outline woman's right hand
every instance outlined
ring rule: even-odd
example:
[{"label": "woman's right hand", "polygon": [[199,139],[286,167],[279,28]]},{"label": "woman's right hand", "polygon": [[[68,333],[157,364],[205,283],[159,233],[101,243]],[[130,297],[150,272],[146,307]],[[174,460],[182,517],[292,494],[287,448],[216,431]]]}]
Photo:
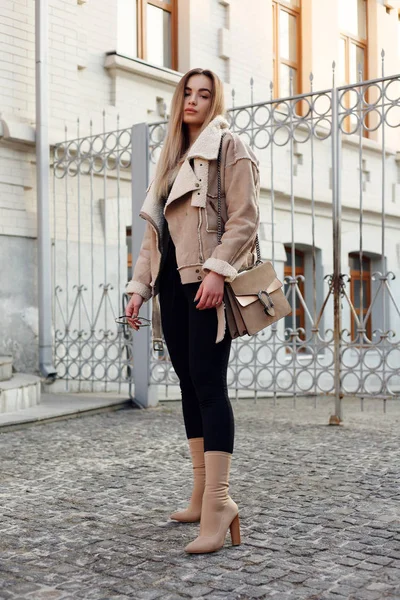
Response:
[{"label": "woman's right hand", "polygon": [[138,294],[133,293],[127,306],[126,305],[125,313],[128,319],[130,326],[137,331],[139,330],[139,326],[137,323],[139,319],[138,318],[139,311],[142,305],[144,300],[142,296]]}]

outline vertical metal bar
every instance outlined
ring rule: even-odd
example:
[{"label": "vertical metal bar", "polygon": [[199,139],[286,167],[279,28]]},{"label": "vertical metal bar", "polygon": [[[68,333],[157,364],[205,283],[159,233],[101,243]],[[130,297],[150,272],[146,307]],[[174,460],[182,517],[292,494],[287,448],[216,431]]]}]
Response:
[{"label": "vertical metal bar", "polygon": [[107,317],[108,305],[108,288],[107,253],[108,231],[107,204],[108,206],[107,197],[107,172],[109,153],[107,149],[106,140],[105,111],[103,109],[103,139],[104,143],[103,152],[103,178],[104,218],[104,245],[103,249],[104,255],[104,278],[103,289],[104,325],[104,330],[105,334],[103,338],[104,350],[105,386],[105,391],[107,391],[107,383],[108,379],[106,375],[107,371],[107,349],[108,339],[107,335],[108,327]]},{"label": "vertical metal bar", "polygon": [[[386,276],[385,245],[385,228],[386,224],[385,205],[385,189],[386,183],[385,156],[386,152],[385,139],[385,85],[383,81],[381,82],[382,92],[381,96],[382,100],[382,152],[382,207],[381,212],[382,216],[381,235],[381,270],[382,276]],[[387,336],[385,334],[384,336],[382,355],[382,390],[383,394],[387,394],[386,378]],[[382,312],[383,318],[382,327],[383,333],[386,334],[388,326],[387,325],[386,302],[386,285],[382,285]],[[384,77],[384,66],[385,52],[383,49],[381,53],[382,77]]]},{"label": "vertical metal bar", "polygon": [[[275,197],[274,192],[274,135],[275,131],[274,127],[275,123],[273,116],[274,107],[273,96],[273,83],[271,80],[270,87],[270,104],[271,116],[270,120],[271,124],[270,129],[270,149],[271,171],[270,193],[271,195],[271,229],[272,251],[272,264],[275,264],[275,231],[274,208]],[[277,343],[278,329],[276,323],[272,325],[272,375],[274,398],[274,406],[276,405],[277,379],[276,375],[277,371],[277,363],[276,359],[277,349]]]},{"label": "vertical metal bar", "polygon": [[[295,212],[294,189],[293,154],[293,138],[294,134],[293,127],[293,73],[291,68],[290,73],[290,79],[289,83],[290,93],[289,105],[290,129],[289,145],[290,149],[290,190],[291,212],[291,244],[292,266],[292,281],[291,285],[292,299],[292,306],[294,310],[296,306],[296,293],[297,283],[295,279]],[[292,337],[292,348],[293,383],[293,406],[296,407],[296,398],[297,394],[296,385],[296,368],[298,335],[297,331],[295,310],[292,311],[292,326],[293,330]],[[296,335],[294,335],[294,331],[296,331]]]},{"label": "vertical metal bar", "polygon": [[[134,265],[138,257],[145,229],[145,222],[138,217],[145,196],[149,178],[149,133],[147,123],[140,123],[132,126],[132,159],[131,163],[132,183],[132,264]],[[133,373],[135,388],[135,399],[140,405],[147,407],[157,405],[157,387],[150,384],[151,362],[150,355],[151,335],[150,328],[143,327],[134,333],[132,354],[133,358]],[[141,309],[141,315],[146,318],[150,318],[150,302],[145,302]]]},{"label": "vertical metal bar", "polygon": [[239,369],[239,349],[242,342],[237,338],[234,343],[235,343],[235,363],[234,367],[235,379],[235,399],[237,403],[239,399],[239,375],[238,377]]},{"label": "vertical metal bar", "polygon": [[[340,362],[341,342],[341,245],[340,234],[341,236],[340,224],[341,215],[340,180],[340,143],[341,137],[339,134],[340,129],[339,116],[339,98],[340,90],[335,87],[334,74],[333,70],[332,105],[332,207],[333,229],[333,274],[332,279],[334,300],[333,298],[334,310],[334,378],[335,400],[335,414],[330,417],[330,424],[339,424],[342,420],[341,366]],[[334,70],[335,63],[333,63]]]},{"label": "vertical metal bar", "polygon": [[[81,282],[81,218],[81,159],[81,146],[79,136],[79,116],[77,122],[77,132],[78,136],[76,146],[77,144],[77,155],[76,159],[77,163],[77,172],[76,177],[78,192],[77,190],[78,206],[78,285],[80,288]],[[79,310],[79,329],[80,327],[80,320],[81,316]]]},{"label": "vertical metal bar", "polygon": [[[67,367],[66,374],[66,390],[69,391],[69,383],[70,375],[69,370],[71,363],[70,359],[71,337],[71,330],[69,316],[69,203],[68,186],[69,160],[66,166],[66,173],[64,181],[65,185],[65,278],[66,300],[66,330],[65,334],[66,344],[66,363]],[[65,144],[67,148],[67,127],[65,127]]]},{"label": "vertical metal bar", "polygon": [[82,334],[82,299],[81,292],[82,294],[81,285],[81,181],[80,177],[81,173],[81,155],[80,124],[80,120],[78,116],[77,123],[77,196],[78,238],[78,304],[77,308],[78,312],[78,339],[77,343],[79,354],[77,362],[79,371],[78,386],[79,384],[79,392],[82,388],[82,382],[83,366],[84,362],[82,354],[83,341]]},{"label": "vertical metal bar", "polygon": [[[55,333],[57,331],[56,314],[56,281],[57,253],[57,238],[56,215],[57,211],[56,194],[56,173],[57,147],[55,147],[53,151],[53,221],[53,246],[52,266],[53,264],[52,273],[52,296],[53,300],[52,305],[52,319],[54,331]],[[56,349],[56,339],[54,339],[54,349],[55,361],[57,364]]]},{"label": "vertical metal bar", "polygon": [[[104,267],[103,284],[106,285],[107,283],[107,233],[108,229],[107,224],[107,161],[108,157],[107,155],[106,140],[105,117],[105,110],[103,110],[103,144],[104,142],[103,151],[103,180],[104,218],[104,236],[103,253]],[[105,317],[105,330],[107,327],[106,316]]]},{"label": "vertical metal bar", "polygon": [[359,124],[359,144],[358,148],[359,160],[359,193],[360,197],[359,234],[359,249],[360,271],[360,317],[359,321],[361,326],[361,331],[357,331],[356,339],[360,346],[360,371],[359,378],[360,384],[359,391],[364,391],[364,364],[363,355],[365,351],[364,346],[366,339],[366,324],[364,314],[364,302],[363,279],[363,198],[363,148],[363,134],[364,130],[363,123],[363,87],[361,83],[362,79],[362,70],[359,68],[359,88],[355,87],[357,95],[357,101]]},{"label": "vertical metal bar", "polygon": [[310,174],[311,178],[311,211],[312,245],[312,268],[313,290],[313,319],[311,335],[310,337],[311,343],[314,347],[313,374],[315,384],[314,389],[315,395],[318,391],[317,376],[317,366],[318,344],[319,337],[315,326],[317,318],[317,292],[316,269],[316,257],[315,234],[315,197],[314,174],[314,107],[313,84],[313,74],[310,72],[310,125],[311,137],[310,142],[311,146],[310,150],[311,156],[311,170]]},{"label": "vertical metal bar", "polygon": [[51,243],[49,205],[49,167],[48,110],[48,0],[37,0],[35,7],[35,22],[36,32],[35,49],[36,107],[36,151],[37,173],[37,236],[38,258],[38,302],[39,324],[39,369],[43,376],[50,381],[54,381],[57,374],[53,362],[52,313]]},{"label": "vertical metal bar", "polygon": [[[385,178],[386,174],[385,167],[385,152],[386,154],[385,145],[385,85],[383,81],[381,82],[382,87],[382,208],[381,213],[382,213],[381,244],[381,271],[384,275],[386,270],[385,259],[385,210],[385,185],[386,181]],[[383,49],[381,54],[382,60],[382,79],[384,76],[384,63],[385,53]],[[383,330],[386,331],[385,308],[383,308],[384,312],[384,317]],[[383,306],[385,306],[385,302],[383,302]]]},{"label": "vertical metal bar", "polygon": [[273,151],[274,147],[274,118],[271,116],[274,110],[273,95],[273,84],[271,81],[270,88],[270,107],[271,113],[270,144],[271,170],[271,184],[270,188],[271,198],[271,229],[272,251],[272,262],[274,265],[275,259],[275,232],[274,223],[275,225],[274,216],[274,203],[275,199],[274,192],[274,159],[273,161],[274,153]]},{"label": "vertical metal bar", "polygon": [[251,137],[250,145],[253,149],[255,145],[254,134],[254,81],[253,77],[250,78],[251,102],[251,112],[250,119]]},{"label": "vertical metal bar", "polygon": [[[117,309],[120,310],[119,302],[119,298],[122,291],[121,286],[121,229],[120,206],[120,163],[123,152],[122,148],[120,149],[121,144],[120,140],[119,121],[120,118],[118,113],[117,118],[117,144],[116,157],[117,163],[116,167],[117,173],[117,207],[118,247],[117,270],[118,268],[117,277],[117,300],[118,304]],[[118,373],[121,373],[122,363],[122,354],[121,335],[119,335],[118,344],[119,349],[118,356]],[[120,375],[118,378],[118,391],[121,392],[121,385],[122,381]],[[117,314],[123,314],[122,311]]]},{"label": "vertical metal bar", "polygon": [[[310,95],[311,105],[311,150],[310,148],[311,156],[311,188],[312,230],[312,260],[313,282],[313,321],[315,324],[316,318],[316,305],[317,301],[316,296],[316,257],[315,234],[315,197],[314,174],[314,132],[313,128],[314,122],[314,108],[313,110],[314,97]],[[311,80],[311,93],[312,95],[312,78]]]},{"label": "vertical metal bar", "polygon": [[90,122],[90,139],[93,145],[93,152],[91,156],[90,173],[90,250],[91,272],[91,317],[90,330],[91,352],[91,358],[90,362],[91,370],[91,391],[94,392],[94,376],[95,354],[95,348],[96,344],[95,335],[95,331],[94,292],[94,173],[96,157],[96,154],[94,150],[95,146],[92,130],[93,128],[91,119]]}]

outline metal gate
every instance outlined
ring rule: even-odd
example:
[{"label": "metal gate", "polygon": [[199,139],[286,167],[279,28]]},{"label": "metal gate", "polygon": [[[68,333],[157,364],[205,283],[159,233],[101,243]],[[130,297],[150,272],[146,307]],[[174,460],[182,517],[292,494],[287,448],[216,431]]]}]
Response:
[{"label": "metal gate", "polygon": [[[107,131],[104,111],[102,133],[93,134],[93,125],[91,120],[89,136],[80,136],[80,121],[77,122],[77,138],[68,139],[68,129],[65,130],[65,141],[55,145],[53,155],[53,192],[52,215],[53,234],[52,273],[54,289],[53,305],[54,351],[55,366],[63,389],[70,391],[115,391],[132,393],[134,348],[131,329],[116,325],[115,318],[123,314],[127,299],[124,289],[129,277],[132,248],[132,230],[135,229],[134,243],[138,244],[138,237],[141,233],[139,219],[132,220],[132,190],[136,180],[133,176],[136,168],[142,169],[141,160],[147,163],[148,157],[154,164],[165,130],[165,122],[148,127],[152,140],[151,151],[140,135],[135,137],[135,128],[120,129],[118,116],[115,130]],[[149,377],[145,369],[140,369],[140,379],[146,378],[146,388]]]},{"label": "metal gate", "polygon": [[127,278],[126,227],[131,225],[131,131],[118,129],[107,133],[103,113],[103,131],[93,136],[90,122],[90,136],[79,137],[79,120],[76,139],[68,140],[68,130],[65,141],[55,146],[53,165],[53,273],[54,291],[53,314],[55,349],[55,364],[59,378],[65,381],[67,390],[94,391],[117,389],[130,378],[131,348],[129,337],[116,327],[115,318],[123,313],[122,291]]},{"label": "metal gate", "polygon": [[[400,176],[398,129],[400,122],[400,76],[383,77],[335,88],[333,71],[333,88],[314,92],[310,76],[310,93],[274,99],[272,85],[269,101],[254,103],[252,81],[250,105],[232,106],[227,113],[232,128],[252,146],[260,159],[262,192],[260,237],[263,258],[271,260],[282,279],[293,310],[292,315],[254,337],[234,341],[227,379],[236,396],[336,396],[336,418],[341,418],[342,396],[378,397],[384,400],[400,395],[399,296],[395,272],[399,270]],[[129,182],[133,156],[148,156],[150,167],[156,162],[166,123],[146,126],[146,139],[134,136],[128,129],[65,142],[56,146],[54,162],[55,294],[55,350],[60,377],[88,383],[92,390],[97,381],[106,386],[132,381],[131,333],[116,329],[111,319],[120,309],[126,274],[126,252],[123,240],[124,227],[131,225],[134,239],[136,216],[144,195],[133,194],[135,219],[131,220]],[[167,357],[149,355],[135,377],[148,377],[145,386],[175,386],[178,382]],[[83,243],[88,253],[83,261]],[[110,270],[112,251],[116,257]]]}]

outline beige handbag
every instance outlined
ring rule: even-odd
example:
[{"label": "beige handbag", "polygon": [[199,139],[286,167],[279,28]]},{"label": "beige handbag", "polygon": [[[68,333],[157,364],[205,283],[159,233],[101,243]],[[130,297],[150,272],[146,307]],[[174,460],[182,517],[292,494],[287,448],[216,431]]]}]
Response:
[{"label": "beige handbag", "polygon": [[[232,338],[245,335],[253,335],[280,319],[291,313],[292,309],[282,290],[283,284],[277,277],[272,263],[268,261],[262,263],[258,235],[256,235],[256,247],[257,259],[255,265],[249,269],[239,272],[236,278],[231,282],[225,284],[224,302],[225,302],[227,324]],[[221,187],[220,162],[222,143],[222,138],[219,152],[217,165],[218,181],[218,244],[221,244],[222,232],[221,203]]]}]

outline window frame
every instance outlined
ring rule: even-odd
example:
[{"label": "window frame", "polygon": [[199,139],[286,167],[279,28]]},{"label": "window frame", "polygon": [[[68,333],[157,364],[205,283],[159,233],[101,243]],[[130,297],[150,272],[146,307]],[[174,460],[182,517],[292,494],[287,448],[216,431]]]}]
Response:
[{"label": "window frame", "polygon": [[[350,265],[350,301],[360,321],[364,319],[366,313],[367,313],[371,303],[371,259],[367,256],[363,255],[363,260],[367,261],[368,266],[368,270],[363,268],[362,272],[363,276],[361,280],[361,269],[353,269]],[[360,281],[360,299],[361,297],[361,289],[363,280],[367,282],[366,289],[367,290],[366,299],[363,295],[364,306],[355,307],[355,294],[354,290],[355,286],[355,281]],[[371,313],[366,324],[366,336],[370,341],[372,337],[372,315]],[[356,342],[355,327],[355,320],[353,314],[350,312],[351,326],[351,340]],[[354,256],[359,261],[360,256],[359,252],[353,252],[349,254],[349,262]]]},{"label": "window frame", "polygon": [[[285,317],[285,329],[287,321],[292,320],[292,315],[294,311],[295,317],[299,316],[299,327],[305,331],[306,327],[305,310],[303,304],[298,299],[296,294],[295,308],[292,307],[292,312]],[[297,256],[301,257],[301,265],[295,265],[295,277],[299,275],[305,276],[305,252],[296,248],[295,249],[295,261]],[[284,267],[284,278],[292,276],[292,266],[285,260]],[[305,288],[304,281],[300,280],[298,283],[299,290],[305,301]],[[301,346],[306,341],[301,336],[301,334],[299,334],[296,345]],[[291,256],[292,250],[290,245],[286,245],[284,246],[287,256]],[[299,350],[302,351],[306,351],[304,347]],[[290,340],[287,344],[291,347]],[[290,352],[289,347],[286,351]],[[289,295],[289,301],[292,299]]]},{"label": "window frame", "polygon": [[137,13],[136,18],[137,50],[137,58],[145,61],[151,64],[155,64],[149,62],[147,56],[147,6],[151,5],[171,13],[171,66],[161,65],[156,65],[157,67],[168,68],[178,71],[178,17],[177,13],[178,9],[178,0],[172,0],[168,3],[162,0],[130,0],[136,4]]},{"label": "window frame", "polygon": [[[339,85],[343,86],[358,84],[358,80],[350,83],[350,59],[351,45],[353,44],[364,50],[364,58],[363,81],[368,80],[369,66],[369,0],[362,0],[365,2],[366,30],[366,35],[365,39],[350,33],[350,32],[340,30],[339,37],[339,41],[344,39],[345,45],[345,61],[344,70],[345,82]],[[345,131],[350,132],[352,128],[350,115],[344,118],[344,127]],[[350,93],[346,92],[344,95],[344,102],[346,109],[350,109]],[[367,114],[365,121],[365,125],[369,127],[369,115]],[[363,137],[369,137],[369,131],[365,130],[363,132]],[[366,101],[369,102],[369,90],[367,90]]]},{"label": "window frame", "polygon": [[[302,7],[301,0],[299,0],[300,7],[293,7],[285,0],[272,0],[272,16],[273,38],[273,98],[280,98],[281,83],[280,85],[280,69],[281,63],[296,70],[297,74],[297,89],[292,90],[294,96],[302,93],[302,25],[301,21]],[[297,42],[296,46],[297,58],[297,63],[280,57],[280,41],[279,37],[280,15],[280,10],[283,10],[296,18],[296,26]]]}]

